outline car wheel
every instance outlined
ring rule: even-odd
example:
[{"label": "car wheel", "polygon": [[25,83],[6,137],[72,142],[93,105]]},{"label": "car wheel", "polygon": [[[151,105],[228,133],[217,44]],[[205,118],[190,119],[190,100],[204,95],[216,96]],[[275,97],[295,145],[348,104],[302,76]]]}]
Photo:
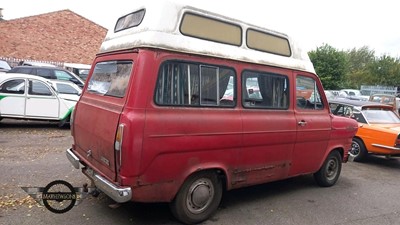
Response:
[{"label": "car wheel", "polygon": [[176,218],[180,221],[186,224],[192,224],[201,222],[208,219],[217,209],[220,203],[222,196],[222,184],[220,180],[215,172],[200,172],[188,178],[184,183],[175,198],[170,204],[171,211]]},{"label": "car wheel", "polygon": [[359,162],[363,160],[367,155],[368,154],[364,144],[362,140],[357,138],[353,138],[352,143],[351,149],[349,152],[350,156],[354,158],[354,161]]},{"label": "car wheel", "polygon": [[329,187],[334,185],[337,181],[340,175],[342,166],[342,161],[340,153],[337,151],[332,151],[327,157],[321,168],[314,174],[314,178],[318,185],[322,186],[323,187]]}]

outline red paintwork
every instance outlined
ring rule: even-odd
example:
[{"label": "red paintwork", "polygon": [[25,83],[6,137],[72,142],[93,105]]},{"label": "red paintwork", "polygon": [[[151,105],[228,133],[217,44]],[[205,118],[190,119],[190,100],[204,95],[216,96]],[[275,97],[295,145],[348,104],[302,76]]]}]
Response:
[{"label": "red paintwork", "polygon": [[[357,127],[356,122],[345,118],[338,118],[330,114],[326,98],[322,96],[325,106],[324,110],[297,111],[295,105],[296,96],[295,89],[295,76],[299,74],[312,77],[319,81],[316,75],[292,70],[232,61],[150,49],[141,49],[136,52],[97,56],[95,62],[113,59],[132,59],[134,63],[128,94],[122,99],[99,96],[84,92],[75,109],[74,124],[74,151],[82,161],[115,183],[133,188],[133,201],[152,202],[171,201],[186,178],[196,171],[208,169],[218,169],[226,176],[226,190],[287,178],[298,175],[317,172],[329,152],[337,148],[343,153],[343,159],[347,160],[347,153],[356,130],[351,130],[350,127]],[[154,104],[153,98],[159,65],[166,60],[175,59],[227,66],[236,70],[237,84],[241,83],[240,73],[246,69],[282,74],[289,78],[290,86],[291,102],[288,110],[274,110],[244,109],[239,95],[236,108],[161,107]],[[119,172],[115,163],[114,138],[119,123],[125,124],[121,166]],[[301,127],[296,124],[303,120],[308,121],[307,126]],[[87,149],[92,149],[92,157],[87,157]],[[105,158],[111,162],[107,165],[100,158]],[[237,94],[241,92],[241,85],[237,85]],[[321,91],[322,86],[318,84]]]}]

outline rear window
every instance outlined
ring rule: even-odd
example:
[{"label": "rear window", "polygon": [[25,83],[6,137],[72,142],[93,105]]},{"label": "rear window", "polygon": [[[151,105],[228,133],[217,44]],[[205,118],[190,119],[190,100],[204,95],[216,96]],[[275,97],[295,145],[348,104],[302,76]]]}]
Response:
[{"label": "rear window", "polygon": [[132,61],[108,61],[106,62],[101,62],[96,64],[92,75],[89,81],[88,87],[87,91],[91,93],[121,98],[125,96],[126,89],[129,81],[132,69],[133,63]]}]

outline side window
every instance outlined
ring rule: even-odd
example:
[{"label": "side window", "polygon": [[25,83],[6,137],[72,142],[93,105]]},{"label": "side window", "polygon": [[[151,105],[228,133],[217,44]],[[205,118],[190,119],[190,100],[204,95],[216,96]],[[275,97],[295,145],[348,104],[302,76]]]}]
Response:
[{"label": "side window", "polygon": [[354,114],[350,117],[353,118],[358,122],[363,123],[367,123],[367,122],[362,113],[358,109],[354,109],[353,113]]},{"label": "side window", "polygon": [[56,84],[57,88],[57,92],[63,94],[74,94],[78,95],[79,94],[78,90],[77,90],[70,85],[66,84],[58,83]]},{"label": "side window", "polygon": [[61,80],[71,81],[74,77],[67,73],[67,72],[59,70],[54,70],[54,72],[56,79]]},{"label": "side window", "polygon": [[0,87],[0,93],[4,93],[19,94],[24,94],[25,92],[25,80],[23,79],[17,79],[15,80],[11,80],[3,83]]},{"label": "side window", "polygon": [[52,96],[52,93],[48,86],[44,84],[44,83],[40,81],[30,80],[29,83],[29,89],[28,94],[33,95],[50,96]]},{"label": "side window", "polygon": [[289,105],[289,87],[288,78],[282,75],[249,71],[244,71],[242,78],[242,92],[243,106],[246,108],[259,108],[282,109],[287,109]]},{"label": "side window", "polygon": [[320,95],[320,91],[317,87],[316,82],[313,78],[304,76],[297,76],[296,81],[296,105],[298,109],[302,109],[319,110],[323,109],[324,106],[321,100]]},{"label": "side window", "polygon": [[12,72],[17,73],[29,74],[33,74],[32,71],[32,69],[30,68],[21,68],[15,67],[17,68],[12,69]]},{"label": "side window", "polygon": [[158,77],[155,98],[156,104],[161,105],[190,106],[222,106],[231,107],[235,106],[235,75],[234,70],[216,66],[200,65],[191,63],[175,62],[167,62],[161,65]]},{"label": "side window", "polygon": [[48,79],[54,79],[54,76],[51,70],[49,69],[42,68],[38,68],[37,71],[37,75]]}]

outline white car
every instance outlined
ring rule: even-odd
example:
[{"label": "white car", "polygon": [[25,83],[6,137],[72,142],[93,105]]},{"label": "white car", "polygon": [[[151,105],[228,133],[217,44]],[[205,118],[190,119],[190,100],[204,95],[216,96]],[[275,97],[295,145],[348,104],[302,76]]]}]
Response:
[{"label": "white car", "polygon": [[43,78],[38,76],[32,75],[14,73],[12,74],[3,74],[0,77],[0,120],[3,118],[53,121],[58,121],[60,128],[69,122],[71,113],[76,103],[79,99],[81,92],[81,88],[69,81],[51,80]]},{"label": "white car", "polygon": [[341,89],[339,92],[339,97],[342,97],[347,98],[353,100],[368,101],[369,97],[361,94],[360,90],[352,89]]}]

